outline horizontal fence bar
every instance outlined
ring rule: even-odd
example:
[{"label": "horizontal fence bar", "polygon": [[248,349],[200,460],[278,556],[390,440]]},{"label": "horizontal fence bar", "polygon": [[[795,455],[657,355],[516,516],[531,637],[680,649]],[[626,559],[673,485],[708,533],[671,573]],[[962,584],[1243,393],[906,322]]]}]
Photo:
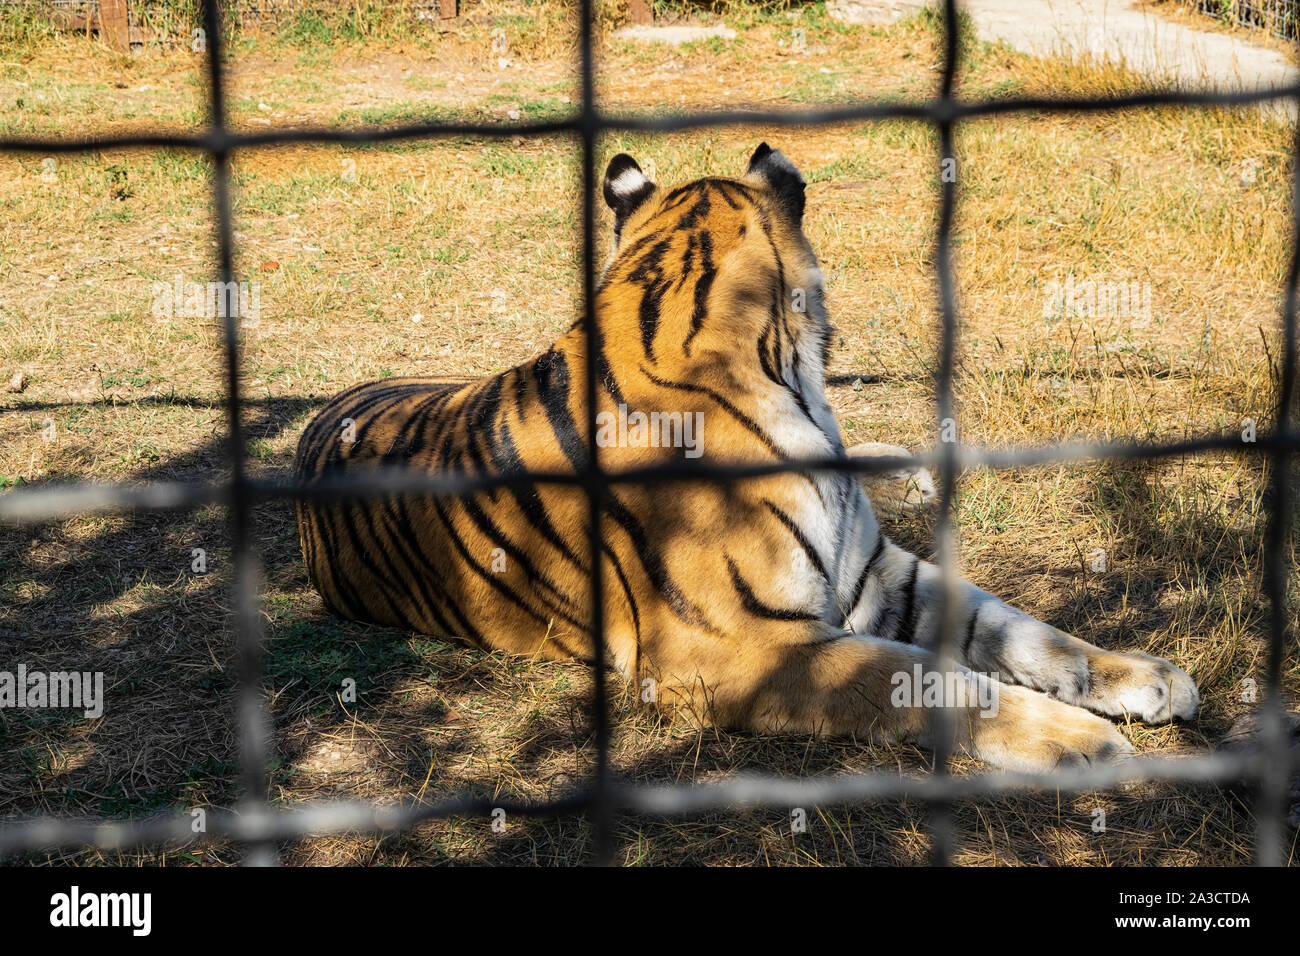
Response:
[{"label": "horizontal fence bar", "polygon": [[[525,471],[479,475],[441,474],[393,465],[309,481],[247,480],[249,496],[263,500],[288,498],[302,500],[368,497],[396,494],[453,496],[501,488],[517,488],[537,485],[582,486],[586,480],[577,472]],[[218,502],[229,495],[229,483],[178,481],[136,485],[84,483],[11,489],[0,496],[0,521],[32,522],[105,511],[176,510]],[[1238,435],[1213,436],[1160,445],[1073,442],[1035,448],[997,449],[978,446],[958,446],[953,457],[958,470],[1023,468],[1068,463],[1163,459],[1214,452],[1261,453],[1283,448],[1300,449],[1300,432],[1281,435],[1261,434],[1248,443]],[[747,464],[694,464],[687,460],[665,465],[603,473],[610,485],[651,485],[674,482],[747,480],[799,472],[875,474],[902,468],[938,468],[945,460],[943,446],[916,455],[845,458],[817,458]]]},{"label": "horizontal fence bar", "polygon": [[[954,801],[1027,792],[1077,793],[1110,790],[1132,783],[1153,781],[1203,785],[1246,783],[1263,777],[1271,760],[1267,753],[1219,753],[1190,757],[1136,757],[1110,764],[1074,767],[1041,774],[998,772],[958,777],[906,776],[892,770],[823,778],[794,778],[751,773],[716,783],[651,785],[612,781],[607,796],[621,811],[669,816],[738,808],[806,808],[907,799]],[[353,801],[329,801],[281,810],[241,814],[219,809],[206,814],[203,833],[195,833],[193,813],[165,814],[129,821],[76,820],[51,817],[0,823],[0,856],[43,849],[95,846],[104,849],[122,849],[170,841],[190,842],[223,838],[245,842],[280,841],[347,832],[388,832],[407,829],[425,821],[468,816],[489,817],[495,809],[527,818],[550,817],[587,811],[593,798],[588,790],[550,801],[529,802],[461,794],[428,803],[402,803],[385,806]],[[1300,755],[1291,754],[1291,766],[1300,769]]]},{"label": "horizontal fence bar", "polygon": [[[654,117],[602,113],[593,121],[598,129],[623,132],[672,132],[716,127],[752,125],[816,127],[855,121],[906,119],[935,123],[1020,112],[1110,112],[1158,106],[1209,107],[1245,106],[1300,98],[1300,84],[1230,92],[1196,91],[1141,91],[1106,99],[1055,97],[1018,97],[970,102],[937,100],[906,103],[877,103],[831,108],[770,112],[741,110]],[[344,129],[308,127],[246,133],[160,134],[70,138],[0,137],[0,151],[60,153],[148,147],[165,147],[221,154],[240,149],[300,143],[331,144],[359,144],[454,137],[501,138],[579,133],[584,122],[577,112],[567,119],[541,122],[493,124],[444,122]]]}]

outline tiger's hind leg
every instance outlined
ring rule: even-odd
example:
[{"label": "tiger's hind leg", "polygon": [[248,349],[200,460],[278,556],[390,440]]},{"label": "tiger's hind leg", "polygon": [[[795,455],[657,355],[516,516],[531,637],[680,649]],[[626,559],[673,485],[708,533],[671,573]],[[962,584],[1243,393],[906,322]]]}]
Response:
[{"label": "tiger's hind leg", "polygon": [[660,701],[688,708],[700,722],[764,733],[823,734],[931,746],[929,709],[937,706],[951,707],[958,748],[999,768],[1027,772],[1048,772],[1058,767],[1089,764],[1128,757],[1135,750],[1110,721],[1023,687],[1005,685],[958,667],[946,690],[935,700],[915,686],[902,695],[902,686],[939,673],[935,655],[920,647],[846,633],[824,625],[811,643],[785,644],[777,634],[757,633],[744,636],[742,653],[709,651],[719,645],[716,637],[701,638],[694,654],[678,643],[672,658],[653,665]]}]

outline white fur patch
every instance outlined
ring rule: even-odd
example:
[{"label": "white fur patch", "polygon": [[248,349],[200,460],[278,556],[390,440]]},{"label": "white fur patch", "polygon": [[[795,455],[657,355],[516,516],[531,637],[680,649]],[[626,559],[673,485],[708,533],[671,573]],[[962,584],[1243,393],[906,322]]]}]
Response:
[{"label": "white fur patch", "polygon": [[634,195],[646,185],[649,181],[641,171],[633,166],[622,172],[608,184],[614,195],[620,198],[629,198]]}]

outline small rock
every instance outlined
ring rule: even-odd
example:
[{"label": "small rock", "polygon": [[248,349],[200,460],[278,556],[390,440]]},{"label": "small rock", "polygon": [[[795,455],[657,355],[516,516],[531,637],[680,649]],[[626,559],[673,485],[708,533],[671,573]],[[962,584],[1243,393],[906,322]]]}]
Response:
[{"label": "small rock", "polygon": [[26,373],[20,370],[13,375],[8,384],[8,391],[17,393],[21,392],[25,389],[27,382],[27,378]]}]

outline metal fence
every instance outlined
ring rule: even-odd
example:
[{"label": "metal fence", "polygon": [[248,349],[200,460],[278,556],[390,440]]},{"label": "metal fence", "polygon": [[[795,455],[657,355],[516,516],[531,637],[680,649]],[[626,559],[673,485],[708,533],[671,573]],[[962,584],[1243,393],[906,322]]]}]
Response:
[{"label": "metal fence", "polygon": [[[196,12],[201,16],[201,0],[131,0],[126,10],[133,43],[143,44],[149,41],[189,43],[192,25]],[[319,0],[221,0],[227,18],[226,26],[244,30],[268,29],[279,30],[299,20],[303,15],[338,12]],[[65,29],[76,23],[78,31],[98,27],[100,0],[0,0],[0,8],[18,9],[54,22]],[[413,22],[437,23],[443,19],[443,9],[438,0],[393,0]]]},{"label": "metal fence", "polygon": [[1300,0],[1177,0],[1182,4],[1221,21],[1227,23],[1258,28],[1284,39],[1300,39]]},{"label": "metal fence", "polygon": [[[1129,779],[1214,784],[1246,779],[1257,794],[1257,862],[1276,866],[1286,861],[1283,813],[1292,756],[1285,734],[1281,679],[1288,637],[1285,610],[1288,537],[1293,517],[1288,477],[1300,437],[1291,427],[1297,353],[1297,286],[1300,279],[1300,135],[1293,156],[1293,247],[1285,287],[1282,371],[1274,430],[1245,445],[1237,435],[1212,435],[1172,444],[1062,444],[1040,448],[997,450],[946,443],[910,461],[942,469],[936,538],[948,609],[956,580],[952,504],[958,472],[971,467],[1001,468],[1084,460],[1168,458],[1215,451],[1263,454],[1271,464],[1272,510],[1265,548],[1264,588],[1271,606],[1262,750],[1181,758],[1148,757],[1045,774],[949,775],[953,720],[944,707],[931,710],[936,748],[933,774],[908,778],[890,770],[807,780],[750,774],[717,784],[639,786],[618,780],[611,768],[600,542],[602,500],[611,485],[707,479],[731,481],[789,472],[873,473],[898,467],[900,459],[822,459],[725,466],[680,463],[637,471],[609,472],[601,468],[596,433],[597,350],[586,348],[586,466],[579,474],[520,472],[491,476],[435,475],[404,468],[313,483],[251,479],[246,472],[238,320],[233,311],[224,320],[224,349],[230,480],[222,483],[168,482],[139,486],[82,484],[13,490],[0,497],[0,520],[36,522],[97,510],[176,509],[214,502],[228,506],[233,555],[242,799],[234,808],[209,814],[206,835],[240,841],[251,864],[275,862],[277,842],[342,831],[383,832],[455,815],[488,815],[495,809],[531,817],[586,812],[596,828],[595,862],[614,860],[616,815],[621,812],[679,815],[719,808],[812,806],[911,797],[927,803],[934,863],[952,861],[952,801],[1024,790],[1075,792],[1110,789]],[[263,639],[258,610],[260,573],[249,535],[254,501],[418,493],[442,496],[539,484],[579,486],[588,496],[591,604],[596,651],[591,709],[597,757],[595,773],[578,792],[550,802],[512,803],[459,793],[433,802],[385,806],[338,801],[274,810],[267,801],[268,730],[261,689]],[[378,129],[301,129],[235,134],[228,127],[218,4],[204,0],[211,124],[201,135],[152,134],[97,138],[0,138],[0,150],[42,154],[139,147],[181,148],[206,152],[214,163],[213,190],[219,280],[233,282],[229,164],[235,150],[285,143],[359,144],[454,136],[575,135],[581,143],[582,307],[589,316],[594,309],[596,143],[604,130],[660,132],[735,125],[818,126],[857,120],[909,119],[931,123],[939,131],[936,169],[952,168],[954,127],[969,118],[1013,113],[1132,110],[1163,105],[1239,107],[1290,98],[1300,107],[1300,85],[1252,92],[1139,92],[1108,98],[1032,97],[966,102],[954,95],[959,50],[956,0],[946,0],[943,72],[939,94],[929,101],[776,112],[724,112],[665,117],[620,117],[600,112],[594,96],[593,0],[579,0],[581,110],[561,121],[500,125],[433,123]],[[49,817],[5,821],[0,827],[0,856],[37,848],[94,846],[109,849],[195,839],[189,814],[167,814],[117,822]],[[951,247],[957,184],[942,176],[936,260],[941,342],[937,365],[936,424],[954,416],[953,369],[959,327]],[[952,668],[953,628],[945,613],[938,652],[942,668]],[[584,326],[590,338],[599,317]]]}]

